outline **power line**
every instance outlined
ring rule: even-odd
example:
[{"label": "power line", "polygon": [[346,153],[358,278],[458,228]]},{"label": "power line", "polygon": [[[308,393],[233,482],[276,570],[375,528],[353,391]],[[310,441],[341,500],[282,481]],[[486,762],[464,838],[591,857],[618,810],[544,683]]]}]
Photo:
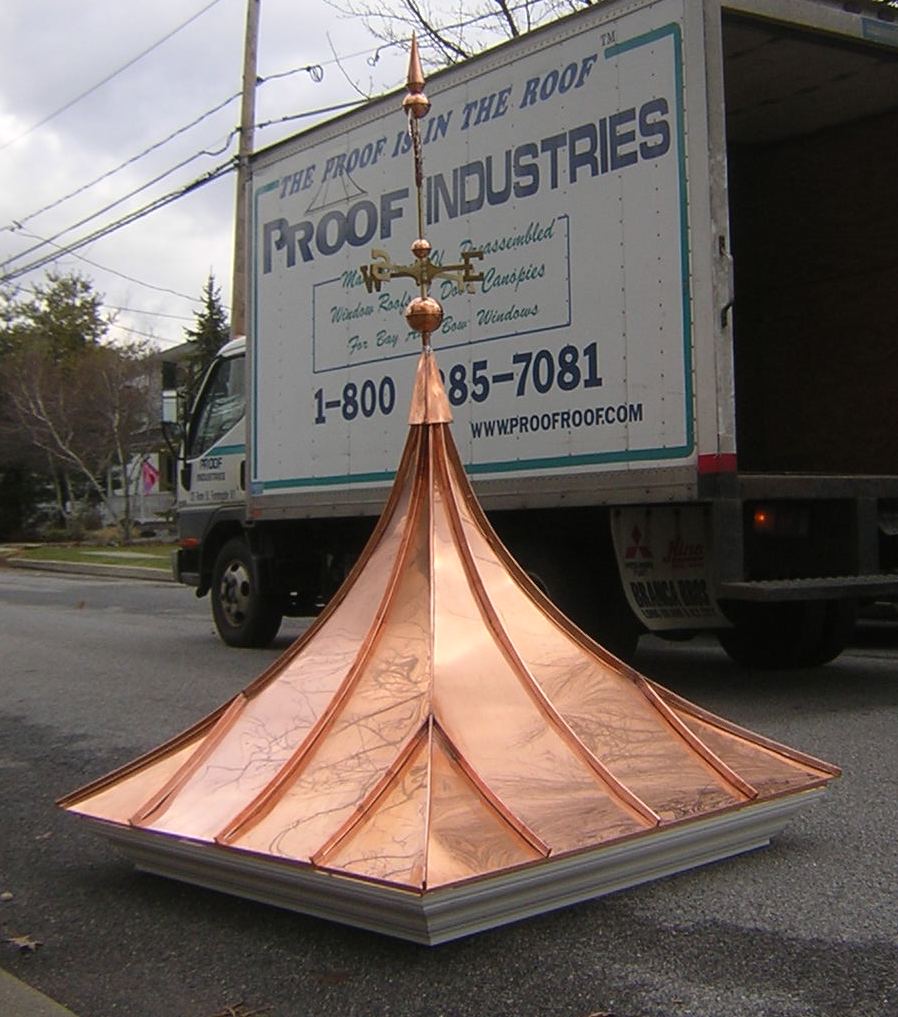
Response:
[{"label": "power line", "polygon": [[55,208],[133,164],[192,128],[239,98],[241,93],[237,92],[200,115],[189,123],[180,127],[164,138],[97,177],[93,180],[80,186],[76,189],[27,215],[19,217],[4,228],[13,232],[19,229],[26,223],[40,215]]},{"label": "power line", "polygon": [[[10,282],[42,267],[62,256],[71,255],[88,264],[142,286],[175,295],[196,303],[197,298],[163,287],[159,287],[102,265],[77,253],[80,248],[106,236],[226,174],[234,168],[232,160],[215,168],[203,177],[138,209],[70,244],[64,246],[54,243],[59,237],[98,216],[150,186],[194,159],[204,154],[220,154],[230,143],[236,131],[232,131],[224,147],[214,152],[202,150],[116,201],[48,238],[21,232],[41,242],[27,250],[13,256],[6,261],[7,265],[48,244],[56,249],[54,253],[43,256],[0,277],[0,283]],[[19,220],[14,221],[12,231],[21,230],[22,223],[54,207],[136,161],[236,99],[235,94],[159,142],[88,184]],[[260,129],[277,124],[326,114],[355,107],[367,100],[359,99],[286,116],[254,125]],[[320,81],[321,64],[302,66],[270,76],[267,80],[286,77],[295,73],[308,72],[314,81]],[[213,1],[190,19],[194,20],[220,0]],[[366,50],[341,59],[348,59],[370,52]],[[325,63],[338,63],[340,57]]]},{"label": "power line", "polygon": [[[109,310],[125,313],[145,315],[149,317],[154,317],[165,318],[193,323],[194,319],[193,317],[164,312],[152,311],[128,307],[109,304],[103,299],[103,307]],[[40,292],[34,286],[21,286],[22,290],[35,296],[40,296]]]},{"label": "power line", "polygon": [[63,113],[125,71],[171,38],[221,1],[211,0],[208,4],[168,33],[104,78],[11,139],[0,145],[0,151],[21,140]]},{"label": "power line", "polygon": [[43,256],[30,263],[0,277],[0,283],[10,282],[44,266],[57,259],[61,255],[72,253],[96,240],[106,236],[195,191],[234,170],[234,160],[230,159],[203,176],[174,191],[169,193],[105,226],[63,247],[58,247],[54,253]]},{"label": "power line", "polygon": [[360,98],[350,101],[296,114],[286,115],[282,117],[259,123],[255,125],[256,129],[263,129],[267,127],[299,119],[302,119],[356,107],[370,101],[374,101],[366,98]]},{"label": "power line", "polygon": [[223,146],[216,150],[202,150],[192,155],[166,170],[155,177],[80,220],[58,231],[50,237],[45,239],[34,245],[9,257],[3,264],[7,266],[14,262],[19,260],[47,245],[51,245],[58,239],[67,233],[84,225],[147,189],[198,158],[205,156],[214,156],[224,154],[237,131],[232,131]]},{"label": "power line", "polygon": [[73,257],[93,267],[138,285],[157,292],[166,293],[189,301],[193,303],[201,303],[201,298],[182,293],[173,289],[156,285],[126,274],[120,271],[101,264],[74,251],[70,252],[59,246],[60,255],[71,253]]},{"label": "power line", "polygon": [[[39,242],[24,250],[7,258],[3,265],[8,266],[45,246],[55,247],[54,253],[46,255],[19,268],[9,270],[0,278],[0,282],[9,282],[35,269],[43,267],[61,255],[75,253],[78,249],[183,196],[234,168],[232,159],[216,168],[204,177],[143,207],[67,246],[56,245],[55,241],[66,234],[94,219],[149,187],[200,156],[221,154],[230,143],[237,131],[232,131],[223,148],[213,152],[202,150],[101,209],[64,228],[46,239],[22,231],[25,236],[33,236]],[[289,121],[322,115],[358,106],[367,100],[360,99],[324,107],[254,125],[259,129]]]},{"label": "power line", "polygon": [[[24,235],[41,242],[33,250],[47,244],[57,249],[53,255],[46,255],[29,264],[0,277],[0,282],[9,282],[46,265],[60,257],[69,255],[97,269],[154,291],[170,294],[195,304],[199,302],[198,298],[167,287],[159,286],[109,267],[78,253],[78,249],[162,207],[225,174],[233,167],[229,164],[223,164],[202,178],[161,198],[67,246],[60,245],[53,242],[61,235],[94,218],[161,179],[200,155],[214,153],[202,151],[181,163],[112,204],[50,238],[44,238],[20,229],[24,223],[80,194],[164,145],[223,108],[239,97],[240,93],[235,93],[159,141],[88,183],[4,227],[11,232],[20,231]],[[257,124],[260,129],[284,122],[316,116],[351,108],[360,104],[361,100],[325,107]],[[305,72],[317,83],[322,79],[322,64],[300,66],[259,79],[259,84]],[[191,18],[124,66],[120,71],[131,65],[213,6],[219,0],[214,0]],[[367,54],[372,51],[366,50],[325,61],[325,65]],[[388,44],[377,48],[372,64],[377,62],[381,50],[397,44]],[[29,252],[22,252],[9,260],[16,260]],[[228,143],[235,134],[232,130]],[[108,78],[94,87],[100,87]],[[76,102],[76,97],[66,108]]]},{"label": "power line", "polygon": [[[241,93],[237,92],[218,103],[188,123],[178,128],[165,137],[90,181],[34,211],[13,220],[1,229],[12,232],[20,231],[24,224],[86,191],[150,154],[224,108],[240,97]],[[364,50],[342,57],[337,57],[322,64],[305,65],[259,78],[257,84],[263,84],[304,72],[308,73],[314,82],[319,83],[323,78],[323,67],[365,55],[370,51]],[[290,120],[337,111],[350,107],[356,103],[348,103],[344,105],[337,105],[309,113],[298,114],[254,125],[259,129]],[[369,57],[369,63],[377,63],[381,50],[400,44],[394,43],[378,46],[373,62]],[[172,169],[180,168],[186,163],[181,163]],[[223,150],[204,154],[218,154]],[[229,140],[235,135],[232,130]],[[124,197],[132,196],[136,191]],[[29,252],[22,252],[19,257]],[[80,223],[70,228],[76,228]]]},{"label": "power line", "polygon": [[173,339],[125,326],[112,321],[109,328],[116,328],[124,332],[161,343],[168,343],[172,345],[177,345],[187,340],[177,339]]},{"label": "power line", "polygon": [[140,309],[107,304],[103,304],[110,309],[124,313],[137,314],[153,317],[163,318],[188,322],[192,323],[194,319],[189,316],[163,312],[151,311]]}]

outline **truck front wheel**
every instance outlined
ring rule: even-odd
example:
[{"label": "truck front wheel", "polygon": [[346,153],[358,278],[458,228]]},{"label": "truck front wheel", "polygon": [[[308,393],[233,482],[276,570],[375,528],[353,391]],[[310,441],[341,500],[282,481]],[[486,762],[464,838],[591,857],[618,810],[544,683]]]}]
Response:
[{"label": "truck front wheel", "polygon": [[728,613],[735,627],[718,633],[718,638],[725,652],[737,663],[764,670],[804,668],[823,665],[834,659],[845,649],[853,633],[856,614],[856,603],[850,600],[788,602],[771,604],[733,604]]},{"label": "truck front wheel", "polygon": [[220,637],[226,644],[236,647],[264,647],[270,644],[280,628],[283,612],[275,600],[260,591],[255,580],[249,548],[241,538],[232,538],[225,543],[216,558],[210,592],[213,618]]}]

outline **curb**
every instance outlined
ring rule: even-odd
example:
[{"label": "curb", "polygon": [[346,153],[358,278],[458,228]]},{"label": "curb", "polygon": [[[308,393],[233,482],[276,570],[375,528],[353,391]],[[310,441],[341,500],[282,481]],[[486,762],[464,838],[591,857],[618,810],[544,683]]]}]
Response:
[{"label": "curb", "polygon": [[160,582],[174,582],[173,576],[167,570],[139,566],[98,564],[44,560],[34,560],[11,557],[4,560],[9,567],[51,572],[136,579]]},{"label": "curb", "polygon": [[4,969],[0,967],[0,1013],[16,1017],[75,1017],[72,1011],[29,986]]}]

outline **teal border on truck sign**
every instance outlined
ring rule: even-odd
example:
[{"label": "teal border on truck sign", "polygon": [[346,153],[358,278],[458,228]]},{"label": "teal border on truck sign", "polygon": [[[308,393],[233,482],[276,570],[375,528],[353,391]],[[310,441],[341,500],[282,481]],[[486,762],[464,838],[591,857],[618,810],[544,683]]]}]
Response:
[{"label": "teal border on truck sign", "polygon": [[[258,329],[258,273],[255,268],[257,258],[254,263],[252,291],[253,326],[252,333],[252,439],[252,469],[251,490],[253,494],[259,493],[256,489],[261,483],[255,475],[259,460],[258,451],[258,420],[257,416],[258,398]],[[255,192],[253,202],[253,243],[255,248],[257,232],[257,225],[260,219],[259,208],[260,199],[266,194],[278,188],[280,180],[275,180],[261,187]]]},{"label": "teal border on truck sign", "polygon": [[[611,59],[647,45],[670,39],[674,50],[674,81],[680,223],[680,247],[685,419],[685,440],[682,445],[563,456],[466,464],[466,472],[471,475],[503,473],[541,469],[552,469],[611,463],[631,463],[685,458],[695,451],[692,363],[692,313],[689,269],[688,208],[684,116],[684,92],[682,30],[679,22],[672,23],[606,48],[604,58]],[[356,474],[295,478],[266,481],[253,480],[253,493],[301,488],[364,484],[393,481],[396,470]],[[258,372],[253,368],[253,467],[258,463],[257,382]],[[258,327],[257,271],[254,271],[253,334],[253,357],[256,364]],[[278,185],[275,181],[256,191],[254,206],[254,239],[258,220],[258,199]]]}]

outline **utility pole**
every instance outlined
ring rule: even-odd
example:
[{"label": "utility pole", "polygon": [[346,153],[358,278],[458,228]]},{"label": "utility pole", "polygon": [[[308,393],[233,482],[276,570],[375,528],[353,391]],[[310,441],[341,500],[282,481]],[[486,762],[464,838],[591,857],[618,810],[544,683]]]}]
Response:
[{"label": "utility pole", "polygon": [[246,193],[249,157],[253,149],[254,135],[258,40],[261,0],[247,0],[241,111],[238,153],[231,308],[231,336],[245,335],[247,330],[246,311],[247,298],[246,269],[247,226]]}]

